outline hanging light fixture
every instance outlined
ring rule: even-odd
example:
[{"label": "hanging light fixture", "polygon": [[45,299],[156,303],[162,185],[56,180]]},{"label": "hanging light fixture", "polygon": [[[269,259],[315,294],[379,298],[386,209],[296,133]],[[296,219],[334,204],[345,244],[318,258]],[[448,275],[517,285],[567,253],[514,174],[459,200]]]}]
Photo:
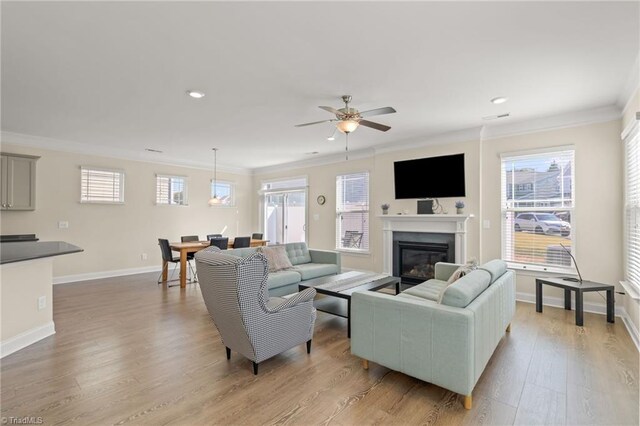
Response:
[{"label": "hanging light fixture", "polygon": [[217,192],[217,152],[218,148],[211,148],[214,152],[214,165],[213,172],[214,170],[213,189],[214,187],[213,193],[213,197],[209,199],[208,203],[210,206],[217,205],[221,203],[221,199],[217,196],[216,190]]}]

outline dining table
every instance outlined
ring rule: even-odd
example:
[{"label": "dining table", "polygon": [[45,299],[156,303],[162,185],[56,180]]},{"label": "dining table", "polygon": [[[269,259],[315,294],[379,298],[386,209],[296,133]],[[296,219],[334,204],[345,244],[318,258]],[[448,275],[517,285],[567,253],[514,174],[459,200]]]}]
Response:
[{"label": "dining table", "polygon": [[[210,241],[194,241],[192,242],[174,242],[170,243],[170,248],[174,251],[179,252],[180,256],[180,288],[186,288],[187,266],[187,255],[190,253],[194,253],[204,249],[210,246]],[[256,239],[251,239],[250,243],[250,247],[266,246],[269,240]],[[162,265],[162,280],[166,282],[168,278],[168,262],[163,260]],[[234,239],[229,238],[228,248],[234,248]]]}]

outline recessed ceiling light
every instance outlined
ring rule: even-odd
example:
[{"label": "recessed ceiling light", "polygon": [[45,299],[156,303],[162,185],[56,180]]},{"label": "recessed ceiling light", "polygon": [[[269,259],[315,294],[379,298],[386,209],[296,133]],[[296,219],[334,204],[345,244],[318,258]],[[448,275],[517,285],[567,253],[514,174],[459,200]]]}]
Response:
[{"label": "recessed ceiling light", "polygon": [[336,136],[332,135],[328,137],[327,140],[332,141],[336,140],[335,139],[335,137]]},{"label": "recessed ceiling light", "polygon": [[494,104],[502,104],[506,102],[507,102],[508,98],[504,97],[496,97],[492,99],[491,100],[490,102]]},{"label": "recessed ceiling light", "polygon": [[203,98],[205,95],[203,92],[197,91],[188,90],[186,93],[191,97],[197,99]]}]

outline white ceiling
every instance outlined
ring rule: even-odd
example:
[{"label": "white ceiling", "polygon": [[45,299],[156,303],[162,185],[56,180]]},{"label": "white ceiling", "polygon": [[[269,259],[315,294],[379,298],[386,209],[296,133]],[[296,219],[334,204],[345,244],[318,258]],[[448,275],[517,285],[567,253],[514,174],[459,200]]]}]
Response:
[{"label": "white ceiling", "polygon": [[[294,124],[332,118],[317,105],[341,106],[340,94],[353,94],[353,106],[361,110],[387,106],[396,107],[397,114],[370,118],[393,127],[387,134],[363,127],[350,136],[350,149],[386,147],[438,134],[483,125],[482,116],[510,112],[506,123],[619,104],[639,50],[639,2],[517,2],[407,2],[339,2],[230,3],[120,2],[1,2],[2,130],[80,143],[100,151],[113,150],[160,161],[211,164],[211,147],[219,147],[219,163],[227,166],[255,168],[310,158],[311,150],[327,155],[344,151],[344,135],[330,143],[331,123],[294,129]],[[195,101],[184,94],[188,88],[206,91],[206,98]],[[495,96],[509,96],[509,103],[497,106],[488,101]],[[145,154],[144,148],[161,149],[165,154]]]}]

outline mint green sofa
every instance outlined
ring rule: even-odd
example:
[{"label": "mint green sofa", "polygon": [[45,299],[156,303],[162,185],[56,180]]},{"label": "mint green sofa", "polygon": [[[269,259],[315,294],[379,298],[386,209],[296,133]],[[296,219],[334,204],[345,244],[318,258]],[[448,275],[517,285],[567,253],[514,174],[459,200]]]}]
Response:
[{"label": "mint green sofa", "polygon": [[352,295],[351,307],[352,319],[351,353],[362,358],[365,370],[370,360],[386,367],[464,395],[464,407],[470,410],[472,402],[472,391],[502,337],[510,328],[510,324],[515,311],[515,291],[514,272],[507,270],[503,260],[493,260],[461,278],[445,290],[441,304],[437,303],[438,297],[447,280],[459,265],[438,262],[435,268],[435,278],[405,291],[396,296],[378,292],[357,292]]},{"label": "mint green sofa", "polygon": [[[293,266],[291,269],[274,272],[269,272],[267,280],[267,285],[270,296],[281,296],[299,292],[298,284],[302,281],[329,275],[339,274],[341,271],[341,257],[339,252],[326,250],[309,249],[304,241],[284,244],[287,255]],[[241,248],[224,251],[224,253],[239,257],[247,257],[257,251],[257,248]]]}]

